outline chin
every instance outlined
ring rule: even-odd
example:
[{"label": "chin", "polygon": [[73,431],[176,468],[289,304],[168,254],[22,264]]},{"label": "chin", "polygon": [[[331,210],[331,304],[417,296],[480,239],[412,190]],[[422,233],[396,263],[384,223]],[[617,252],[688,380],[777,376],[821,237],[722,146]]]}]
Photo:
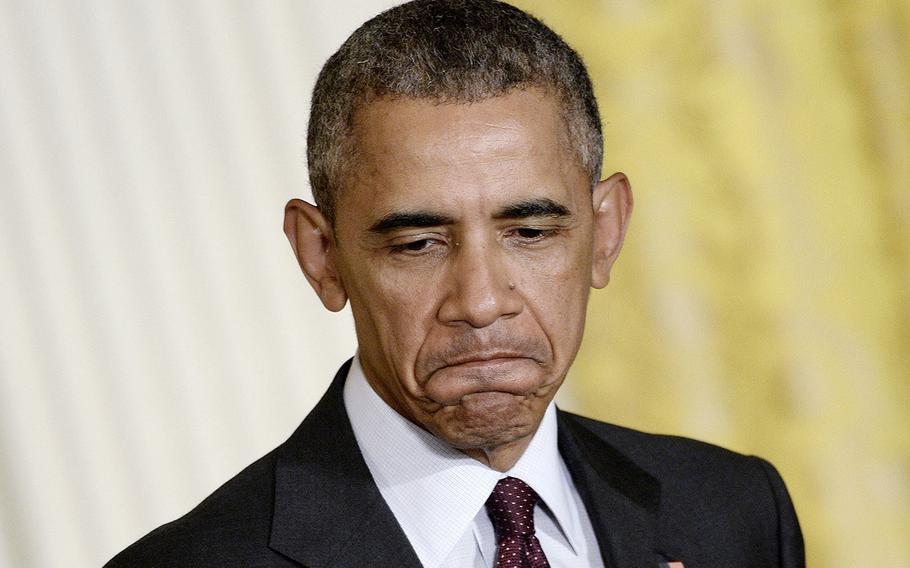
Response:
[{"label": "chin", "polygon": [[435,425],[434,434],[448,442],[458,449],[488,449],[511,443],[532,435],[536,431],[545,410],[547,401],[498,392],[472,394],[464,397],[458,404],[444,408]]}]

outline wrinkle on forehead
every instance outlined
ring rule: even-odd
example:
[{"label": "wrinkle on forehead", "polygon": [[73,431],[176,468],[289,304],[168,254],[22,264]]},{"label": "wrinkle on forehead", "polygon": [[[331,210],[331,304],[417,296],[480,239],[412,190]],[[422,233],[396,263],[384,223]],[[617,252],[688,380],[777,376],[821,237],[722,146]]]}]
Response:
[{"label": "wrinkle on forehead", "polygon": [[513,118],[509,117],[499,124],[468,122],[459,123],[447,130],[432,134],[429,141],[426,132],[415,132],[402,137],[399,148],[408,152],[403,155],[424,161],[444,163],[455,163],[464,158],[483,161],[508,159],[524,154],[544,155],[550,148],[545,142],[547,137],[542,133],[532,133],[529,137],[526,127],[512,122]]},{"label": "wrinkle on forehead", "polygon": [[483,122],[485,123],[481,123],[485,126],[488,126],[492,128],[508,129],[517,130],[516,126],[497,124],[487,122]]}]

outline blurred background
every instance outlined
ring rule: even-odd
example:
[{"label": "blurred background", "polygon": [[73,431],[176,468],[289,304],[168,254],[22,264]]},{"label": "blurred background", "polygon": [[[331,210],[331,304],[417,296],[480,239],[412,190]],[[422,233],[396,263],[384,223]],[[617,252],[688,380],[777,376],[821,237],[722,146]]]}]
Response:
[{"label": "blurred background", "polygon": [[[282,207],[291,196],[309,196],[304,157],[308,94],[321,64],[359,23],[396,2],[372,0],[0,1],[0,566],[97,566],[153,528],[186,512],[234,473],[285,439],[319,397],[336,369],[355,349],[350,315],[325,313],[301,275],[281,231]],[[591,69],[605,125],[605,172],[623,170],[631,177],[637,200],[632,228],[609,287],[592,295],[587,336],[560,403],[567,409],[644,430],[691,436],[770,459],[786,479],[802,522],[811,566],[910,566],[910,6],[904,0],[563,0],[514,2],[541,17],[579,51]]]}]

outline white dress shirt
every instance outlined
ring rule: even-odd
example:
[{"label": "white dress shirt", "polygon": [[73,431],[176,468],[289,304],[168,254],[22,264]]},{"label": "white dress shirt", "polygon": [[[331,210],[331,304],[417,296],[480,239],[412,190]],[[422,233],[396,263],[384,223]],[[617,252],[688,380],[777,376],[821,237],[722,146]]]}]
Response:
[{"label": "white dress shirt", "polygon": [[603,566],[592,525],[558,450],[555,406],[551,402],[534,437],[518,462],[508,472],[499,472],[466,455],[407,420],[387,405],[368,384],[359,361],[355,356],[344,389],[344,401],[357,442],[379,490],[413,547],[420,562],[427,568],[491,568],[495,563],[496,537],[484,505],[498,480],[507,476],[520,478],[535,490],[542,499],[534,515],[537,536],[552,567]]}]

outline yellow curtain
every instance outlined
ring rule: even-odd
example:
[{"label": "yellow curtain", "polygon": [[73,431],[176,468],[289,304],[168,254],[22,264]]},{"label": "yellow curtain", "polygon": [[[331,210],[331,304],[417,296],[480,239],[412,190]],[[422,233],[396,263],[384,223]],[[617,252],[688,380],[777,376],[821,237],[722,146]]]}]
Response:
[{"label": "yellow curtain", "polygon": [[590,416],[646,430],[687,435],[771,459],[788,483],[802,523],[810,566],[910,566],[910,36],[910,5],[904,0],[657,1],[627,0],[523,0],[514,3],[542,18],[577,48],[591,69],[605,125],[605,173],[621,170],[630,175],[637,198],[632,227],[609,288],[592,296],[586,339],[567,388],[576,408]]}]

